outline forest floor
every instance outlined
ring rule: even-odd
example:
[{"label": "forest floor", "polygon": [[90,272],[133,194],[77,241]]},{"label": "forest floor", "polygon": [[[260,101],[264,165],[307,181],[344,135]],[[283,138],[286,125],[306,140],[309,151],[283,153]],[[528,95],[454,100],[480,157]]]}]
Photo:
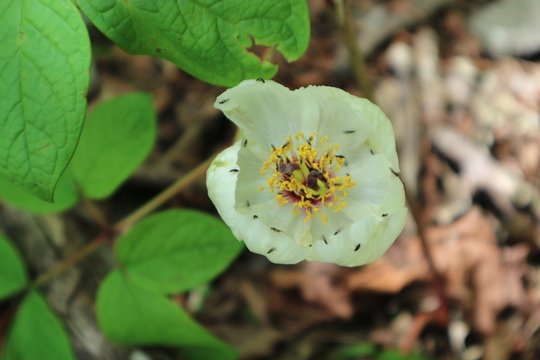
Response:
[{"label": "forest floor", "polygon": [[[369,80],[373,85],[376,101],[394,124],[404,183],[407,189],[411,216],[401,236],[382,258],[363,267],[345,268],[330,264],[302,263],[292,267],[270,264],[266,258],[245,251],[226,272],[209,285],[177,298],[211,332],[233,345],[245,360],[406,359],[540,359],[540,45],[538,23],[539,1],[368,0],[352,2],[348,13],[358,46],[365,54]],[[118,219],[233,141],[236,129],[212,104],[224,89],[199,81],[162,59],[125,54],[96,31],[92,36],[97,48],[89,105],[128,91],[147,91],[153,94],[159,120],[159,142],[147,161],[114,197],[97,205],[110,217]],[[351,69],[348,50],[344,44],[331,1],[309,0],[312,28],[311,41],[304,57],[289,64],[276,53],[272,55],[280,70],[274,79],[292,89],[310,85],[330,85],[362,96]],[[202,178],[174,198],[167,206],[192,208],[215,214]],[[167,349],[139,349],[153,359],[170,359]],[[265,50],[255,47],[253,51],[265,57]],[[504,3],[515,4],[511,12]],[[514,9],[527,8],[525,14]]]}]

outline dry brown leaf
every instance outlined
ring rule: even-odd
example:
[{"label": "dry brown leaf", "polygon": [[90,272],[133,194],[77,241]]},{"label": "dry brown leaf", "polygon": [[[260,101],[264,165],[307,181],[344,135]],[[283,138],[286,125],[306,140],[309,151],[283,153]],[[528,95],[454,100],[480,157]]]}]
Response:
[{"label": "dry brown leaf", "polygon": [[303,264],[299,270],[287,271],[274,271],[271,276],[272,281],[277,287],[284,288],[298,287],[305,301],[321,306],[331,317],[338,318],[348,318],[353,315],[353,311],[349,296],[349,291],[344,282],[344,277],[347,270],[344,268],[334,264],[326,264],[313,262]]},{"label": "dry brown leaf", "polygon": [[368,291],[382,293],[396,293],[412,282],[418,280],[426,280],[429,272],[428,266],[422,252],[419,239],[416,237],[402,237],[396,240],[394,244],[383,257],[350,273],[347,279],[348,287],[354,291]]},{"label": "dry brown leaf", "polygon": [[[489,333],[495,330],[497,314],[507,306],[525,307],[528,303],[521,279],[526,268],[525,257],[528,252],[527,247],[499,248],[496,239],[496,222],[486,217],[477,208],[473,208],[449,226],[432,227],[426,230],[426,234],[430,250],[436,269],[444,281],[446,295],[462,306],[471,315],[474,326],[482,333]],[[430,279],[427,265],[416,237],[401,239],[379,260],[352,272],[348,277],[348,283],[352,291],[397,292],[414,281],[426,281]]]}]

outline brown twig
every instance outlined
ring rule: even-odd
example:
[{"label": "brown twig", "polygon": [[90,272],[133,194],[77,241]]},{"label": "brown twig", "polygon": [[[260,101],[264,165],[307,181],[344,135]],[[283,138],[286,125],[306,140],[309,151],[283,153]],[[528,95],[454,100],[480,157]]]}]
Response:
[{"label": "brown twig", "polygon": [[[355,74],[357,84],[366,98],[375,103],[373,87],[367,75],[365,61],[360,49],[355,41],[351,25],[346,10],[345,0],[333,0],[336,10],[337,21],[342,33],[343,40],[347,48],[350,57],[351,65]],[[444,290],[444,283],[440,274],[437,270],[429,248],[428,242],[425,230],[428,224],[417,200],[416,194],[406,188],[405,191],[406,201],[411,214],[416,224],[418,236],[420,240],[422,250],[430,271],[433,276],[433,286],[441,305],[434,312],[445,323],[448,319],[448,310]],[[431,314],[425,318],[430,318]],[[419,326],[423,326],[420,322]]]},{"label": "brown twig", "polygon": [[[372,86],[366,74],[366,68],[363,56],[359,48],[355,42],[350,24],[349,18],[346,14],[344,0],[333,0],[336,8],[336,12],[338,23],[341,28],[343,34],[343,38],[348,50],[356,77],[357,84],[368,99],[375,103]],[[415,194],[405,188],[406,200],[412,216],[417,226],[417,231],[422,244],[422,248],[430,270],[436,278],[438,277],[434,262],[430,252],[425,233],[425,229],[427,225],[426,221],[423,221],[423,216]]]}]

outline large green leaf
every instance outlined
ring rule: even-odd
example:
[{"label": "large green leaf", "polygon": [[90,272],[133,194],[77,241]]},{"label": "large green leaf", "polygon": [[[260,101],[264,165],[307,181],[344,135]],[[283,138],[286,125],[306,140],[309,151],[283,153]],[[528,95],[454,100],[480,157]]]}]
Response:
[{"label": "large green leaf", "polygon": [[162,294],[178,293],[206,283],[224,270],[237,255],[243,247],[242,243],[236,240],[227,226],[217,219],[204,213],[186,210],[170,210],[152,216],[137,224],[130,232],[118,239],[116,246],[116,255],[123,269],[131,281],[148,290]]},{"label": "large green leaf", "polygon": [[46,201],[52,201],[56,184],[74,152],[85,115],[87,86],[89,81],[90,46],[86,27],[76,7],[69,1],[45,0],[19,0],[15,1],[0,1],[0,171],[6,178]]},{"label": "large green leaf", "polygon": [[91,111],[86,120],[78,147],[70,166],[75,181],[85,195],[94,199],[100,199],[109,196],[139,166],[149,153],[155,141],[156,135],[156,120],[151,95],[142,93],[133,93],[113,98],[98,105]]},{"label": "large green leaf", "polygon": [[7,340],[4,351],[0,356],[0,360],[74,360],[74,356],[69,341],[68,337],[61,323],[50,310],[41,295],[35,291],[31,291],[24,299],[20,305],[11,328],[8,334]]},{"label": "large green leaf", "polygon": [[126,279],[118,269],[109,274],[100,286],[97,297],[97,315],[99,324],[102,331],[109,340],[124,345],[157,345],[178,346],[183,354],[183,359],[194,360],[218,359],[225,360],[236,358],[236,352],[227,345],[213,336],[189,317],[181,308],[165,297],[146,291]]},{"label": "large green leaf", "polygon": [[14,206],[35,213],[47,213],[63,211],[71,207],[78,202],[79,198],[75,185],[89,198],[99,199],[109,196],[141,163],[151,150],[156,136],[156,122],[151,96],[143,93],[132,93],[114,98],[97,105],[88,117],[84,126],[77,149],[68,169],[61,176],[54,195],[54,203],[50,203],[37,198],[15,185],[10,183],[6,178],[0,175],[0,198]]},{"label": "large green leaf", "polygon": [[12,246],[8,239],[0,235],[0,300],[22,289],[27,283],[27,278],[23,262],[21,260],[18,254]]},{"label": "large green leaf", "polygon": [[76,0],[89,19],[105,34],[129,53],[154,55],[171,61],[189,73],[203,80],[217,85],[234,86],[246,78],[270,78],[277,72],[277,67],[267,61],[263,61],[247,50],[255,44],[267,46],[276,46],[289,61],[298,59],[306,50],[309,39],[309,18],[306,0],[207,0],[132,0],[128,1],[106,0]]}]

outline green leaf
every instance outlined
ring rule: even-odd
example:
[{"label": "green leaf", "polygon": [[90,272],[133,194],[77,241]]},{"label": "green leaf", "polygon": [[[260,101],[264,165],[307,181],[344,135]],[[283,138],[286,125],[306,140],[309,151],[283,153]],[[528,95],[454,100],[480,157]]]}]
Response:
[{"label": "green leaf", "polygon": [[13,247],[7,238],[0,235],[0,300],[24,288],[27,283],[27,278],[24,265],[17,252]]},{"label": "green leaf", "polygon": [[179,307],[170,300],[162,296],[147,291],[128,281],[119,271],[115,270],[109,274],[100,286],[97,297],[97,312],[98,322],[103,333],[109,340],[126,346],[139,345],[157,345],[176,346],[180,347],[185,359],[191,360],[220,359],[226,360],[236,358],[236,352],[226,344],[216,338],[195,322]]},{"label": "green leaf", "polygon": [[357,359],[363,357],[372,357],[378,353],[379,351],[375,345],[371,343],[367,342],[351,345],[341,347],[335,354],[334,357],[337,359]]},{"label": "green leaf", "polygon": [[79,144],[69,167],[60,178],[54,196],[54,203],[49,203],[34,197],[17,186],[12,184],[0,175],[0,198],[17,207],[35,213],[47,213],[63,211],[73,206],[80,199],[73,182],[77,184],[88,197],[100,199],[108,196],[123,182],[144,159],[152,148],[156,134],[155,114],[152,104],[152,99],[148,94],[134,93],[117,97],[111,100],[101,103],[91,112],[86,121]]},{"label": "green leaf", "polygon": [[79,200],[79,196],[71,180],[72,179],[68,168],[62,175],[56,187],[54,195],[54,203],[47,202],[32,195],[18,186],[14,185],[5,178],[0,175],[0,198],[13,206],[26,211],[37,214],[54,213],[63,211],[68,209],[75,205]]},{"label": "green leaf", "polygon": [[0,359],[5,360],[72,360],[74,357],[69,341],[68,337],[62,325],[55,315],[51,312],[42,296],[38,293],[32,290],[24,299],[20,305],[9,333],[4,351],[1,355]]},{"label": "green leaf", "polygon": [[414,352],[413,352],[406,354],[401,353],[399,350],[393,349],[389,349],[384,351],[376,358],[379,360],[430,360],[430,358],[421,354]]},{"label": "green leaf", "polygon": [[0,1],[0,107],[0,172],[10,181],[21,186],[39,198],[51,202],[56,184],[74,153],[86,111],[86,93],[89,80],[90,46],[86,27],[76,7],[69,1],[45,0]]},{"label": "green leaf", "polygon": [[129,279],[144,289],[162,294],[178,293],[195,287],[204,284],[222,272],[239,253],[244,246],[232,234],[227,226],[217,219],[211,216],[200,212],[185,210],[170,210],[152,216],[138,223],[132,230],[117,241],[116,248],[116,255]]},{"label": "green leaf", "polygon": [[89,19],[104,33],[128,53],[152,55],[166,59],[198,78],[217,85],[234,86],[246,78],[270,78],[277,72],[277,67],[267,61],[263,61],[247,49],[254,45],[275,46],[290,61],[298,59],[306,50],[309,39],[309,18],[306,0],[257,0],[255,5],[252,0],[229,0],[225,1],[205,0],[177,1],[158,1],[136,0],[127,1],[107,0],[76,0]]},{"label": "green leaf", "polygon": [[70,166],[74,179],[86,196],[96,199],[105,198],[115,191],[119,185],[129,177],[148,155],[154,143],[156,136],[156,120],[151,95],[142,93],[133,93],[116,97],[100,104],[92,110],[86,120],[77,150]]}]

